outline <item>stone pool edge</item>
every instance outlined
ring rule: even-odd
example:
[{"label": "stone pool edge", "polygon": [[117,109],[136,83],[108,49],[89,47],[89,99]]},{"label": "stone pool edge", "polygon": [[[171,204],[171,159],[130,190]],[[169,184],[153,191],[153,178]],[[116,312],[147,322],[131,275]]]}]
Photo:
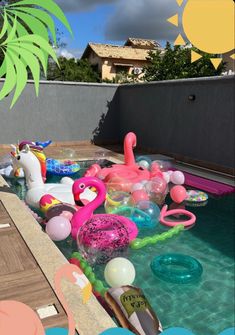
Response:
[{"label": "stone pool edge", "polygon": [[[16,194],[0,191],[0,198],[25,242],[36,260],[54,291],[54,274],[67,260],[46,234],[42,230],[40,226],[30,213]],[[108,328],[116,327],[116,325],[111,318],[92,294],[90,301],[85,305],[82,303],[81,292],[79,288],[67,281],[63,281],[62,286],[63,292],[71,310],[73,313],[76,324],[76,328],[80,335],[93,335],[98,334]],[[5,180],[0,175],[0,186],[8,186]],[[48,262],[48,255],[50,255],[52,262]]]}]

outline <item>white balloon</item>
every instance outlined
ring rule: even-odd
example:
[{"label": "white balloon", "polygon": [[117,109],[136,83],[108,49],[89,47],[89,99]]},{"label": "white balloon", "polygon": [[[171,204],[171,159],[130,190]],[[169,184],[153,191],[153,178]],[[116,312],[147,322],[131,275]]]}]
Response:
[{"label": "white balloon", "polygon": [[163,177],[167,184],[168,183],[170,182],[170,174],[167,172],[163,172]]},{"label": "white balloon", "polygon": [[171,182],[177,185],[183,185],[185,181],[185,179],[184,174],[180,171],[174,171],[170,176],[170,178]]},{"label": "white balloon", "polygon": [[130,285],[134,282],[135,276],[135,269],[133,265],[128,259],[120,257],[118,257],[109,261],[106,265],[104,272],[104,276],[107,283],[112,287],[120,287],[126,285]]}]

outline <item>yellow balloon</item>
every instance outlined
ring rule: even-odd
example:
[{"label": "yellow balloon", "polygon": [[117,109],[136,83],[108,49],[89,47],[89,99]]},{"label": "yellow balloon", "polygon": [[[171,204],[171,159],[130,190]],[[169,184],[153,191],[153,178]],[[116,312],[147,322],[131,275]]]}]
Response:
[{"label": "yellow balloon", "polygon": [[234,21],[235,13],[235,2],[231,0],[188,0],[184,8],[182,22],[185,34],[192,45],[205,52],[215,54],[220,54],[228,52],[235,48],[235,38],[234,34],[235,20]]},{"label": "yellow balloon", "polygon": [[118,257],[109,261],[106,266],[104,271],[104,275],[105,279],[109,286],[114,287],[120,287],[126,285],[130,285],[134,282],[135,276],[135,269],[133,265],[128,259],[120,257]]}]

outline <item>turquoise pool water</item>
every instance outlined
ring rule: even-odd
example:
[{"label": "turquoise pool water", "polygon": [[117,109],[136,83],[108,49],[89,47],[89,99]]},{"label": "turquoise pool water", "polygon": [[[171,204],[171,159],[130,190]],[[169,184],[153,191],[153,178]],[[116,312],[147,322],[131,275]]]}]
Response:
[{"label": "turquoise pool water", "polygon": [[[203,207],[188,207],[197,217],[197,221],[194,227],[167,241],[136,251],[129,249],[128,257],[136,267],[136,278],[134,285],[142,288],[162,323],[163,328],[174,327],[184,327],[192,330],[195,335],[216,335],[226,328],[234,326],[234,220],[234,212],[235,198],[233,194],[219,198],[210,197],[207,205]],[[155,256],[171,252],[189,255],[199,260],[203,267],[203,274],[201,280],[197,283],[184,285],[167,283],[155,277],[150,268],[150,263]],[[69,237],[67,240],[56,244],[63,254],[69,259],[73,251],[76,251],[76,245]],[[24,182],[19,183],[11,180],[11,186],[23,200],[26,189]],[[167,229],[159,225],[156,229],[142,232],[140,236],[145,236],[166,231]],[[104,281],[103,274],[104,266],[95,266],[95,273]],[[58,182],[59,178],[55,177],[50,177],[47,182]],[[73,177],[76,178],[82,176],[84,169]],[[98,212],[104,210],[100,208]]]}]

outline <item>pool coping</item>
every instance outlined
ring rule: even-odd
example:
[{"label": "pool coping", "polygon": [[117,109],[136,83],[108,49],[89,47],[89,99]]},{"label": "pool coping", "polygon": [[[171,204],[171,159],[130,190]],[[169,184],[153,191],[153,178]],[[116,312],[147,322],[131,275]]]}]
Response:
[{"label": "pool coping", "polygon": [[[55,293],[54,276],[57,270],[64,264],[68,262],[67,260],[49,237],[42,229],[38,222],[34,219],[32,215],[16,194],[12,193],[11,189],[7,190],[8,186],[7,182],[0,175],[0,187],[4,188],[0,192],[0,199],[8,212],[22,237],[30,250]],[[95,335],[109,328],[117,327],[112,319],[93,295],[86,305],[83,304],[81,294],[81,290],[76,286],[66,280],[62,281],[62,289],[66,300],[73,314],[76,325],[76,328],[80,335]],[[121,160],[108,155],[105,159],[108,159],[116,163],[120,163]],[[53,262],[49,263],[47,259],[49,254]]]}]

